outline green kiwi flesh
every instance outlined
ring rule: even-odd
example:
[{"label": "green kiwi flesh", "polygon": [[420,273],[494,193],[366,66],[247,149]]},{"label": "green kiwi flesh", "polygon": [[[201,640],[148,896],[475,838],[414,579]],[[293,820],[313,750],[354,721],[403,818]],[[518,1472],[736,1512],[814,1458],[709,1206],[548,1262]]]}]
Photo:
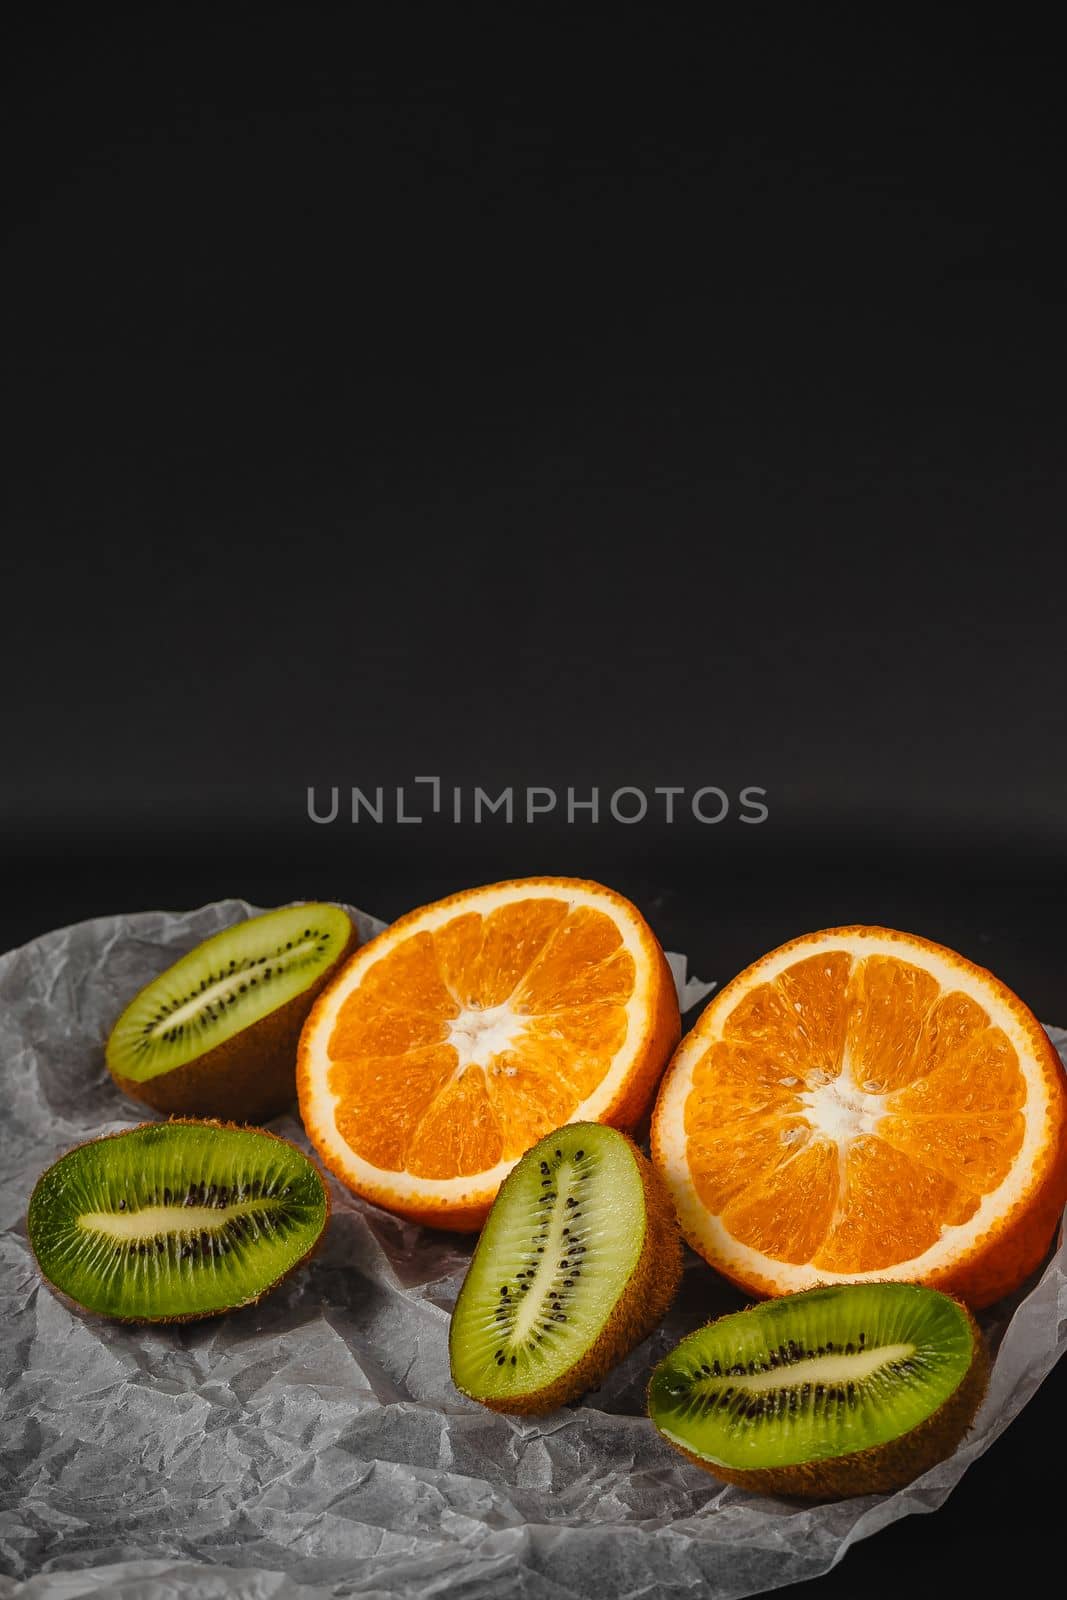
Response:
[{"label": "green kiwi flesh", "polygon": [[969,1427],[988,1383],[988,1359],[982,1337],[968,1308],[945,1294],[908,1283],[873,1282],[823,1287],[771,1300],[716,1320],[685,1338],[653,1371],[648,1394],[650,1417],[663,1436],[692,1460],[720,1478],[761,1492],[824,1498],[888,1491],[906,1484],[952,1453]]},{"label": "green kiwi flesh", "polygon": [[606,1126],[575,1122],[548,1135],[524,1155],[504,1181],[482,1231],[456,1303],[450,1327],[450,1362],[454,1384],[465,1395],[499,1412],[547,1413],[597,1385],[610,1369],[654,1328],[673,1299],[681,1275],[681,1243],[671,1205],[659,1176],[628,1136]]},{"label": "green kiwi flesh", "polygon": [[257,1300],[310,1255],[329,1216],[329,1196],[319,1170],[294,1144],[263,1131],[192,1120],[145,1125],[79,1145],[50,1166],[36,1183],[28,1209],[28,1235],[42,1275],[65,1296],[87,1310],[128,1321],[173,1321],[213,1315]]},{"label": "green kiwi flesh", "polygon": [[106,1045],[106,1063],[118,1086],[131,1096],[163,1112],[257,1122],[284,1111],[295,1097],[295,1059],[300,1030],[318,993],[359,942],[350,916],[334,904],[310,903],[268,912],[224,930],[195,947],[140,991],[118,1019]]}]

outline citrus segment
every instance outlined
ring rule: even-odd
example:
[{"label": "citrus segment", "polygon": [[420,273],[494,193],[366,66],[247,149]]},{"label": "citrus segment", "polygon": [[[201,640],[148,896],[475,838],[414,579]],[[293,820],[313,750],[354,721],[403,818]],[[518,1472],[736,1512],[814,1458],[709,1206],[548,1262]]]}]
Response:
[{"label": "citrus segment", "polygon": [[553,937],[522,977],[517,987],[516,999],[525,1009],[534,1013],[594,1004],[625,1001],[633,989],[635,966],[633,958],[621,948],[621,935],[613,919],[598,910],[579,908],[559,925]]},{"label": "citrus segment", "polygon": [[545,1125],[550,1128],[563,1125],[580,1095],[573,1082],[562,1070],[557,1074],[546,1070],[543,1060],[527,1060],[521,1054],[502,1056],[499,1071],[488,1078],[485,1090],[502,1132],[502,1147],[497,1159],[517,1160],[528,1147],[528,1129]]},{"label": "citrus segment", "polygon": [[837,1156],[826,1145],[817,1144],[788,1155],[777,1156],[772,1165],[762,1168],[754,1180],[732,1190],[723,1212],[724,1223],[737,1238],[756,1250],[771,1250],[789,1262],[808,1262],[832,1226],[835,1203]]},{"label": "citrus segment", "polygon": [[494,1006],[507,1000],[568,917],[567,906],[557,899],[530,899],[502,906],[484,917],[472,912],[445,925],[432,936],[442,976],[454,998],[463,1006]]},{"label": "citrus segment", "polygon": [[728,1276],[757,1293],[782,1293],[837,1279],[900,1277],[924,1281],[982,1305],[1016,1285],[1038,1264],[1067,1198],[1067,1090],[1061,1065],[1045,1033],[1021,1001],[989,973],[925,939],[882,929],[855,927],[809,935],[770,953],[719,992],[676,1054],[662,1084],[653,1122],[653,1155],[667,1179],[689,1241]]},{"label": "citrus segment", "polygon": [[409,1052],[404,1058],[407,1070],[401,1079],[395,1074],[396,1056],[372,1056],[335,1063],[329,1075],[329,1088],[337,1103],[336,1122],[340,1135],[352,1149],[371,1164],[389,1169],[398,1168],[425,1112],[450,1081],[454,1068],[454,1053],[445,1046],[439,1045]]},{"label": "citrus segment", "polygon": [[830,952],[799,961],[782,972],[777,988],[791,1017],[792,1026],[798,1039],[802,1059],[808,1064],[828,1070],[840,1059],[844,1043],[844,1032],[847,1013],[843,1001],[850,974],[851,962],[842,952]]},{"label": "citrus segment", "polygon": [[447,1227],[478,1227],[510,1167],[545,1133],[572,1120],[599,1121],[630,1129],[644,1112],[681,1029],[676,994],[663,952],[634,906],[613,891],[583,880],[530,878],[468,891],[405,916],[360,951],[321,998],[301,1038],[297,1081],[304,1123],[324,1162],[355,1190],[403,1215]]},{"label": "citrus segment", "polygon": [[837,1199],[836,1220],[811,1259],[816,1268],[839,1274],[890,1272],[897,1264],[919,1258],[935,1244],[945,1228],[968,1223],[978,1208],[980,1197],[913,1160],[875,1136],[853,1140],[845,1152]]},{"label": "citrus segment", "polygon": [[476,1069],[454,1078],[433,1099],[420,1119],[403,1153],[404,1165],[413,1176],[447,1180],[477,1174],[496,1165],[503,1156],[504,1132],[488,1095],[483,1074]]},{"label": "citrus segment", "polygon": [[935,1114],[940,1116],[991,1112],[1008,1114],[1022,1107],[1027,1100],[1027,1084],[1020,1067],[1017,1050],[1001,1028],[980,1026],[969,1038],[960,1041],[954,1049],[924,1075],[916,1078],[894,1096],[892,1104],[899,1115]]},{"label": "citrus segment", "polygon": [[955,1180],[971,1192],[979,1195],[992,1191],[1006,1179],[1023,1143],[1026,1119],[1020,1114],[959,1115],[949,1113],[939,1116],[884,1116],[878,1128],[879,1139],[925,1166]]}]

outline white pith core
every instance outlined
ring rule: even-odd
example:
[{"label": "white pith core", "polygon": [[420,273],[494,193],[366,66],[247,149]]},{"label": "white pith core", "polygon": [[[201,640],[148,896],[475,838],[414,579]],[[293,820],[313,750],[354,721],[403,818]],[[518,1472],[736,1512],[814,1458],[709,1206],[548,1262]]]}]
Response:
[{"label": "white pith core", "polygon": [[206,1008],[222,1001],[241,983],[258,986],[260,977],[257,968],[270,966],[272,979],[285,974],[288,968],[318,943],[316,939],[301,938],[293,941],[293,947],[270,957],[259,958],[248,966],[235,969],[198,992],[154,1023],[150,1033],[155,1036],[165,1034],[178,1025],[198,1015]]},{"label": "white pith core", "polygon": [[857,1086],[846,1056],[840,1075],[835,1077],[818,1070],[806,1074],[806,1089],[796,1096],[806,1114],[807,1126],[796,1122],[782,1131],[782,1139],[799,1151],[814,1137],[835,1146],[837,1159],[837,1192],[831,1228],[837,1225],[844,1215],[847,1190],[847,1162],[849,1147],[855,1140],[874,1133],[886,1109],[885,1097],[872,1082]]},{"label": "white pith core", "polygon": [[225,1206],[151,1206],[128,1212],[91,1212],[78,1215],[77,1222],[81,1229],[110,1237],[117,1242],[150,1240],[162,1233],[198,1233],[222,1228],[232,1218],[256,1211],[277,1208],[278,1201],[269,1197],[256,1198]]},{"label": "white pith core", "polygon": [[[486,1069],[494,1058],[505,1054],[512,1049],[525,1031],[529,1019],[511,1009],[508,1001],[492,1007],[463,1009],[449,1024],[447,1042],[456,1049],[458,1058],[454,1076],[458,1079],[470,1065]],[[515,1070],[505,1066],[502,1070],[508,1075],[513,1075]]]},{"label": "white pith core", "polygon": [[873,1085],[856,1085],[846,1058],[839,1077],[831,1077],[820,1071],[809,1073],[806,1080],[807,1086],[797,1097],[804,1109],[812,1133],[819,1135],[845,1149],[855,1138],[874,1133],[886,1107],[884,1093],[872,1092]]},{"label": "white pith core", "polygon": [[866,1378],[881,1368],[913,1356],[916,1346],[909,1342],[851,1353],[833,1353],[753,1374],[724,1375],[705,1379],[693,1386],[697,1391],[718,1390],[728,1387],[754,1394],[772,1390],[797,1387],[806,1383],[836,1385]]}]

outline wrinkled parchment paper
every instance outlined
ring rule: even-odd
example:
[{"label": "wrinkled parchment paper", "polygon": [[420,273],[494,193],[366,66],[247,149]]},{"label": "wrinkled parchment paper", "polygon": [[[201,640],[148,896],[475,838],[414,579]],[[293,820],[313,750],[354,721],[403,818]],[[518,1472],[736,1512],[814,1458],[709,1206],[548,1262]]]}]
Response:
[{"label": "wrinkled parchment paper", "polygon": [[[322,1600],[336,1596],[460,1597],[467,1600],[635,1600],[637,1596],[742,1597],[826,1572],[852,1545],[901,1515],[935,1509],[1033,1394],[1067,1343],[1067,1253],[1062,1244],[1039,1278],[984,1322],[997,1351],[990,1393],[973,1430],[954,1457],[899,1493],[814,1506],[757,1497],[719,1484],[662,1443],[643,1413],[643,1391],[652,1363],[703,1320],[743,1303],[709,1268],[690,1255],[680,1296],[662,1328],[578,1406],[528,1421],[494,1415],[463,1399],[450,1385],[446,1344],[449,1313],[468,1260],[472,1241],[419,1229],[371,1208],[332,1183],[334,1210],[322,1252],[261,1305],[195,1325],[131,1328],[68,1310],[38,1278],[25,1235],[25,1203],[40,1171],[73,1143],[142,1120],[142,1112],[118,1093],[103,1066],[103,1043],[121,1008],[139,987],[203,937],[255,911],[232,899],[185,915],[155,913],[99,919],[47,935],[0,959],[0,1283],[0,1596],[61,1600],[92,1594],[139,1600],[178,1596],[207,1600]],[[298,1120],[287,1116],[271,1126],[306,1146]],[[708,989],[698,984],[682,994],[691,1005]],[[382,926],[360,914],[364,938]],[[1050,1029],[1063,1052],[1067,1033]]]}]

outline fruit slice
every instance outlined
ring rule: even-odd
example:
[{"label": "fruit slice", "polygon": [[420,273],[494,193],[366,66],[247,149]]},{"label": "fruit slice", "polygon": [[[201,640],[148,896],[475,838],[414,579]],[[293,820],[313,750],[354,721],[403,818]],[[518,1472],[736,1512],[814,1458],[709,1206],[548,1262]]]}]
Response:
[{"label": "fruit slice", "polygon": [[296,1146],[267,1132],[192,1120],[144,1125],[76,1147],[47,1169],[34,1188],[28,1211],[28,1236],[44,1278],[84,1309],[128,1321],[174,1321],[212,1315],[256,1301],[311,1254],[330,1214],[328,1194],[318,1169]]},{"label": "fruit slice", "polygon": [[662,1085],[653,1120],[652,1157],[668,1181],[686,1237],[714,1267],[755,1294],[778,1294],[825,1282],[879,1278],[918,1280],[982,1306],[1015,1289],[1040,1262],[1067,1199],[1067,1094],[1062,1067],[1045,1032],[1020,1000],[990,973],[922,938],[880,928],[852,927],[811,934],[775,950],[737,977],[716,996],[676,1053]]},{"label": "fruit slice", "polygon": [[890,1491],[907,1483],[953,1452],[971,1423],[988,1384],[988,1359],[980,1332],[967,1308],[949,1296],[914,1285],[885,1282],[828,1287],[791,1295],[718,1319],[690,1335],[655,1368],[649,1387],[649,1413],[658,1430],[685,1455],[720,1478],[759,1492],[822,1498]]},{"label": "fruit slice", "polygon": [[300,1030],[317,995],[358,942],[352,919],[339,906],[308,903],[262,914],[220,932],[197,946],[138,993],[117,1021],[106,1047],[107,1066],[125,1093],[159,1110],[253,1122],[281,1113],[295,1098],[295,1062]]},{"label": "fruit slice", "polygon": [[627,899],[595,883],[562,878],[535,878],[472,889],[408,914],[362,948],[318,1001],[301,1037],[297,1077],[303,1123],[325,1164],[352,1189],[389,1210],[429,1225],[470,1231],[480,1227],[503,1179],[521,1155],[549,1130],[576,1119],[632,1128],[645,1111],[681,1028],[677,1000],[666,958],[647,924]]},{"label": "fruit slice", "polygon": [[666,1191],[648,1161],[626,1135],[598,1124],[571,1124],[552,1132],[529,1151],[504,1181],[478,1243],[455,1305],[449,1342],[452,1377],[459,1390],[493,1410],[520,1413],[547,1413],[594,1386],[656,1325],[675,1295],[681,1274],[681,1242]]}]

